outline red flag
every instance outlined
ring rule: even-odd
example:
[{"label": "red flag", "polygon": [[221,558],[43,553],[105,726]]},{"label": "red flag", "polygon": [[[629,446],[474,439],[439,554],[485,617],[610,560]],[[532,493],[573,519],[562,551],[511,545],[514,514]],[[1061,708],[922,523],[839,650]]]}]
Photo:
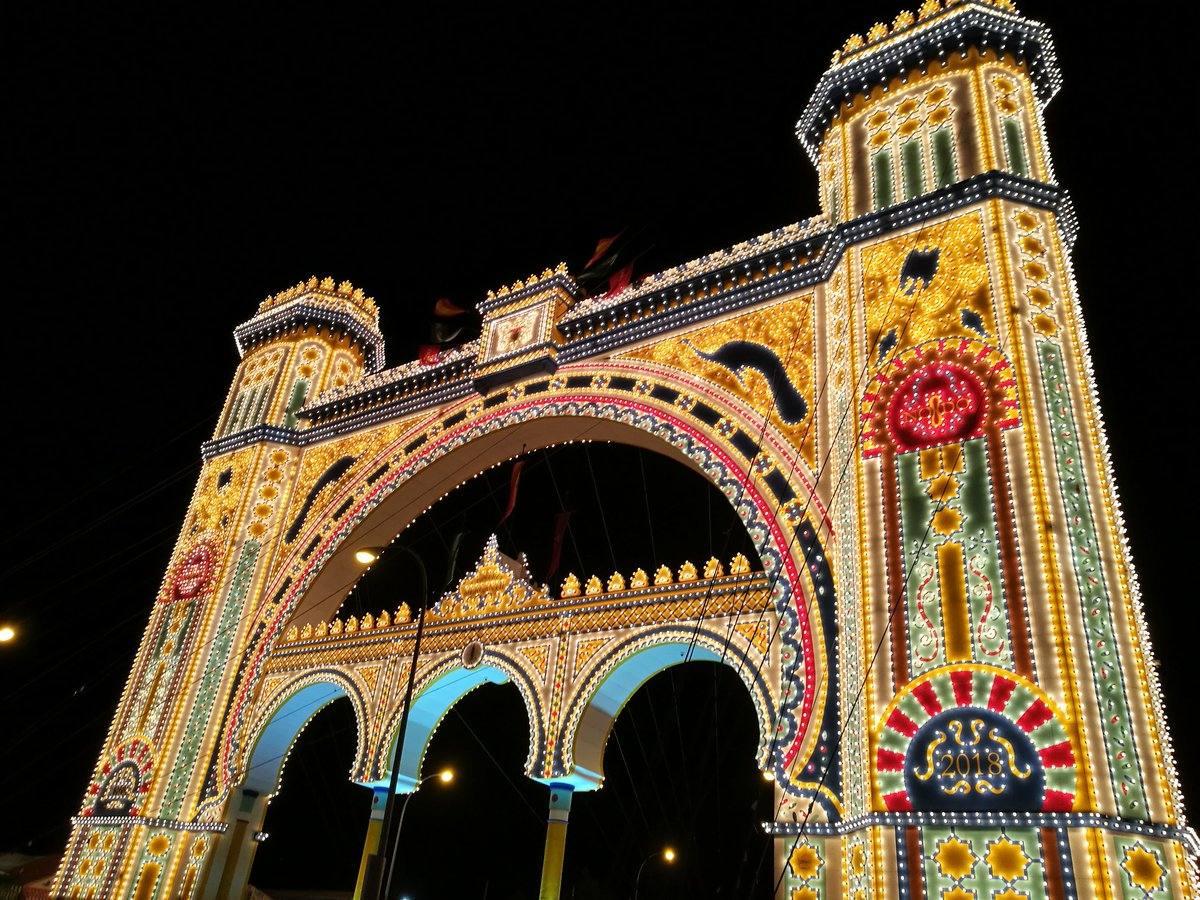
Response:
[{"label": "red flag", "polygon": [[633,263],[615,271],[609,276],[608,294],[616,294],[628,287],[632,280],[633,272]]},{"label": "red flag", "polygon": [[615,235],[601,239],[597,244],[594,252],[592,256],[586,264],[584,270],[589,269],[604,256],[623,233],[623,231]]},{"label": "red flag", "polygon": [[523,458],[514,462],[511,472],[510,479],[509,498],[504,512],[498,523],[502,524],[508,519],[514,510],[517,499],[520,475],[526,461]]},{"label": "red flag", "polygon": [[570,518],[570,511],[564,511],[556,514],[555,521],[551,557],[546,576],[547,583],[551,582],[560,567],[563,541]]},{"label": "red flag", "polygon": [[464,314],[465,310],[446,297],[441,297],[436,300],[434,311],[434,315],[443,318],[452,318]]},{"label": "red flag", "polygon": [[441,355],[441,351],[439,347],[435,345],[421,345],[418,350],[418,360],[423,365],[432,365],[438,362]]}]

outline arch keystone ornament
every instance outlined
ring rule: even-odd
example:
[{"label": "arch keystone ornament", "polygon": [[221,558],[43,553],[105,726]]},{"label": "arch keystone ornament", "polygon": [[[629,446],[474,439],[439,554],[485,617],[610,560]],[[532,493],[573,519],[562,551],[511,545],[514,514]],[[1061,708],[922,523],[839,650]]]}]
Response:
[{"label": "arch keystone ornament", "polygon": [[[1005,2],[931,0],[844,43],[801,115],[796,134],[818,170],[820,213],[645,278],[621,291],[589,297],[561,263],[481,298],[482,337],[430,357],[386,367],[379,306],[352,283],[314,276],[266,299],[233,334],[241,357],[124,691],[72,827],[53,891],[56,897],[242,898],[265,816],[299,732],[328,703],[351,704],[358,738],[349,778],[373,796],[363,860],[375,859],[390,788],[417,790],[428,743],[458,699],[486,683],[518,691],[530,731],[524,775],[546,787],[549,827],[542,859],[511,861],[543,874],[541,897],[558,898],[573,795],[603,789],[606,742],[625,703],[656,673],[700,659],[732,666],[753,704],[759,734],[752,761],[772,780],[777,814],[761,825],[772,842],[779,897],[1186,897],[1196,893],[1196,836],[1187,825],[1137,584],[1124,536],[1070,260],[1075,216],[1052,168],[1042,114],[1061,82],[1050,31]],[[559,587],[536,583],[517,548],[485,540],[465,576],[419,616],[426,597],[388,597],[384,608],[352,616],[341,607],[363,570],[438,499],[490,467],[545,448],[579,441],[615,441],[660,454],[704,477],[725,496],[756,552],[715,560],[699,545],[679,559],[642,559],[565,575]]]}]

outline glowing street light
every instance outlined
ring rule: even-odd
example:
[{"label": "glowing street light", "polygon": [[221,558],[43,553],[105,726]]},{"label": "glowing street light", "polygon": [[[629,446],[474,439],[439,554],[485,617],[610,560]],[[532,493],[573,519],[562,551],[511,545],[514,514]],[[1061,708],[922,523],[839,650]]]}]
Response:
[{"label": "glowing street light", "polygon": [[378,560],[381,551],[377,548],[373,547],[363,547],[354,551],[354,560],[361,565],[368,566],[372,564]]},{"label": "glowing street light", "polygon": [[6,643],[11,641],[15,638],[16,633],[13,627],[7,625],[0,627],[0,643]]},{"label": "glowing street light", "polygon": [[673,864],[677,858],[677,852],[669,845],[663,848],[661,852],[657,851],[648,855],[642,862],[638,869],[635,881],[635,887],[633,895],[634,900],[637,900],[642,874],[647,863],[659,855],[667,864]]},{"label": "glowing street light", "polygon": [[420,786],[428,781],[436,779],[444,784],[448,784],[454,780],[455,774],[452,768],[447,767],[439,772],[425,777],[418,781],[414,789],[406,794],[400,812],[396,829],[397,842],[401,831],[408,804],[412,797]]}]

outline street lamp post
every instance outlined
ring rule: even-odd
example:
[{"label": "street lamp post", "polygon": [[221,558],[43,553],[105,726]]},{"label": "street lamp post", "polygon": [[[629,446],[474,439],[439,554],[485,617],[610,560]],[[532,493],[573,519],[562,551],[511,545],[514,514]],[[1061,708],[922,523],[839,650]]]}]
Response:
[{"label": "street lamp post", "polygon": [[668,863],[673,863],[676,858],[676,852],[672,847],[668,846],[661,851],[656,851],[646,856],[639,866],[635,880],[635,887],[633,895],[634,900],[639,897],[640,881],[645,867],[649,861],[657,856],[661,856],[664,861]]},{"label": "street lamp post", "polygon": [[[454,774],[451,769],[446,769],[434,775],[431,775],[421,779],[414,788],[414,790],[405,795],[397,822],[396,831],[397,837],[401,833],[404,819],[408,804],[418,788],[427,781],[436,778],[444,783],[448,783],[453,780]],[[389,879],[391,865],[389,863]]]},{"label": "street lamp post", "polygon": [[[418,612],[417,625],[409,674],[395,748],[393,754],[389,787],[381,833],[381,850],[369,858],[363,896],[383,900],[389,896],[398,846],[399,828],[392,829],[399,772],[412,701],[427,607],[430,601],[426,568],[420,557],[410,547],[400,547],[401,552],[408,554],[416,562],[420,579],[421,606]],[[463,534],[456,534],[451,544],[446,583],[447,588],[453,578],[459,545]],[[366,566],[378,559],[380,551],[370,548],[355,553],[356,559]],[[406,809],[409,793],[404,804]]]}]

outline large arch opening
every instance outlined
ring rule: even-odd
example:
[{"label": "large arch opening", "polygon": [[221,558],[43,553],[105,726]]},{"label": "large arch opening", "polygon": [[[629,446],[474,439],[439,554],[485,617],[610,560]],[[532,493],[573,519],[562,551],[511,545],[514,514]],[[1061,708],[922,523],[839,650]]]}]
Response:
[{"label": "large arch opening", "polygon": [[[826,716],[828,630],[821,624],[832,612],[804,599],[834,596],[818,535],[829,525],[808,466],[780,434],[755,422],[755,415],[686,376],[613,361],[600,372],[568,366],[553,379],[461,405],[440,421],[429,421],[365,460],[359,474],[329,492],[296,531],[297,537],[270,590],[279,598],[279,610],[251,655],[249,666],[253,672],[269,654],[288,620],[332,617],[360,577],[357,549],[386,546],[451,489],[525,453],[576,442],[614,442],[664,455],[714,484],[747,532],[771,582],[772,601],[780,617],[780,641],[788,646],[788,682],[807,686],[791,695],[781,713],[780,771],[814,752],[818,731],[813,719]],[[237,734],[243,727],[254,681],[247,679],[239,686],[219,759],[226,784],[238,771]],[[560,391],[571,382],[591,384],[588,395]],[[618,377],[629,385],[621,390],[606,390]],[[687,392],[703,393],[703,402]]]},{"label": "large arch opening", "polygon": [[[488,534],[496,533],[503,553],[524,555],[531,579],[549,584],[554,594],[569,571],[583,579],[666,565],[674,571],[687,560],[701,567],[710,556],[727,561],[736,554],[746,554],[755,570],[761,569],[762,532],[751,535],[730,500],[698,466],[656,445],[652,453],[639,444],[664,442],[631,426],[609,422],[636,440],[559,443],[537,450],[515,448],[520,470],[509,459],[483,469],[420,509],[402,531],[392,532],[407,514],[395,516],[373,542],[386,550],[343,600],[342,617],[395,609],[401,601],[418,607],[418,572],[410,554],[395,551],[410,547],[425,562],[431,595],[441,593],[454,534],[464,532],[457,576],[472,564]],[[522,775],[529,743],[529,691],[519,684],[499,660],[486,658],[470,671],[456,661],[430,680],[422,667],[422,690],[414,704],[400,767],[399,789],[404,792],[455,754],[440,750],[448,736],[457,735],[455,751],[463,738],[500,758],[490,736],[517,728],[516,759],[504,763],[500,784],[473,796],[484,834],[523,834],[509,813],[494,808],[496,790],[528,798],[537,815],[521,804],[515,815],[531,821],[531,836],[513,873],[512,890],[521,892],[529,879],[536,883],[545,826],[546,790]],[[738,699],[750,712],[737,764],[750,773],[739,801],[724,789],[719,795],[743,811],[752,808],[765,785],[757,761],[766,724],[746,683],[720,652],[701,642],[689,650],[681,637],[632,655],[597,691],[582,722],[587,750],[578,759],[583,768],[605,776],[605,795],[621,770],[625,785],[660,776],[630,770],[611,756],[623,721],[662,680],[693,679],[692,671],[704,672],[705,684],[733,679]],[[447,817],[422,826],[421,808],[443,804],[430,798],[444,791],[430,783],[412,796],[404,825],[409,858],[430,859],[442,842],[461,832],[464,823]],[[363,784],[386,786],[391,752],[379,752],[378,766]],[[689,713],[666,707],[654,711],[659,718],[691,721],[709,716],[701,706]],[[310,790],[329,792],[328,779],[342,776],[340,765],[312,782]],[[634,832],[650,841],[661,828],[642,819]],[[712,816],[694,803],[689,806],[702,829]],[[703,783],[729,778],[720,769],[696,777]],[[474,737],[464,731],[460,718],[472,709]],[[309,766],[289,764],[292,774],[327,767],[318,762]],[[395,719],[378,723],[385,733],[396,733]],[[695,736],[676,736],[675,744],[692,746]],[[720,758],[709,755],[710,767],[730,756],[723,748]],[[297,759],[308,752],[302,740],[292,755]],[[576,814],[569,847],[576,847]],[[507,880],[501,877],[490,882],[494,891]],[[422,883],[415,869],[414,896]],[[358,533],[344,547],[359,546]],[[767,816],[755,808],[756,823]]]}]

